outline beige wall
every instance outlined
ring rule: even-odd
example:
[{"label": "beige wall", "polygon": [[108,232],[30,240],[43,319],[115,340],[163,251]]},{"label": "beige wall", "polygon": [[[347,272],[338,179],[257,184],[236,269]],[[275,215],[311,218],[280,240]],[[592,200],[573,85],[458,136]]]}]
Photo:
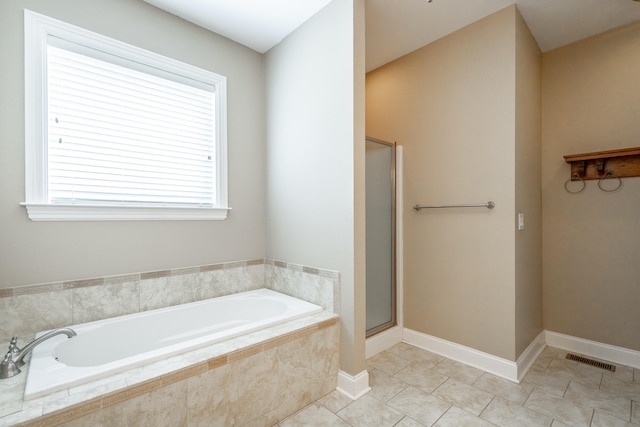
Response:
[{"label": "beige wall", "polygon": [[364,168],[364,81],[362,0],[335,0],[265,55],[267,99],[267,256],[273,259],[336,270],[341,273],[341,369],[353,375],[365,370],[364,351],[364,280],[361,245],[364,241]]},{"label": "beige wall", "polygon": [[520,213],[524,214],[524,230],[515,231],[515,338],[516,359],[542,331],[542,235],[541,178],[541,53],[522,16],[517,12],[516,17],[516,84],[515,123],[516,127],[515,150],[515,199],[516,215]]},{"label": "beige wall", "polygon": [[621,190],[609,194],[599,190],[596,181],[588,181],[582,194],[567,194],[563,185],[569,177],[569,167],[563,160],[562,155],[638,146],[640,138],[640,47],[640,24],[635,24],[546,53],[542,58],[543,146],[542,152],[544,303],[544,329],[640,351],[640,286],[640,178],[625,178]]},{"label": "beige wall", "polygon": [[[532,219],[531,237],[518,238],[519,246],[527,250],[517,255],[526,256],[526,251],[539,252],[539,242],[534,235],[539,216],[534,212],[539,194],[535,190],[535,180],[516,172],[528,154],[536,149],[535,135],[526,135],[536,121],[535,100],[526,99],[535,89],[535,85],[525,84],[521,80],[536,73],[531,40],[515,7],[511,6],[372,72],[367,75],[367,135],[396,142],[405,147],[404,205],[404,311],[405,327],[464,345],[511,360],[516,360],[521,346],[516,350],[516,336],[530,338],[532,330],[540,329],[539,302],[523,303],[524,299],[538,292],[539,282],[518,276],[519,283],[516,289],[516,202],[516,185],[527,193],[517,201]],[[446,204],[484,202],[490,200],[496,201],[496,208],[427,210],[417,213],[411,207],[415,204]],[[539,262],[524,263],[527,270],[539,268]],[[525,53],[516,55],[516,48],[526,49]]]},{"label": "beige wall", "polygon": [[[14,0],[0,2],[0,139],[0,287],[146,271],[265,257],[265,193],[264,188],[265,166],[263,79],[262,55],[137,0]],[[24,7],[117,39],[227,76],[228,80],[228,125],[229,201],[233,209],[226,221],[70,222],[33,222],[28,219],[24,208],[18,205],[24,201],[24,120],[23,13]]]}]

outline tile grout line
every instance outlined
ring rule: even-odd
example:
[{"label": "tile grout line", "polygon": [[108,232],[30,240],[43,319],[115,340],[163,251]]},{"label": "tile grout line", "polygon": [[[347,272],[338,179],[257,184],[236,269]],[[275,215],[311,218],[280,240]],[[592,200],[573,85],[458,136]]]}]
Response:
[{"label": "tile grout line", "polygon": [[480,418],[482,418],[482,415],[491,404],[496,398],[498,396],[494,395],[491,395],[493,396],[491,400],[489,402],[477,416]]},{"label": "tile grout line", "polygon": [[[438,418],[432,425],[433,426],[437,424],[440,420],[441,419],[455,406],[452,404],[450,404],[449,408],[439,417]],[[447,403],[449,403],[448,400]]]},{"label": "tile grout line", "polygon": [[592,412],[589,424],[589,426],[592,426],[593,425],[593,421],[595,414],[595,409],[592,409]]},{"label": "tile grout line", "polygon": [[526,398],[523,402],[521,406],[524,408],[526,403],[527,403],[537,386],[535,385],[533,385],[530,392],[528,394]]}]

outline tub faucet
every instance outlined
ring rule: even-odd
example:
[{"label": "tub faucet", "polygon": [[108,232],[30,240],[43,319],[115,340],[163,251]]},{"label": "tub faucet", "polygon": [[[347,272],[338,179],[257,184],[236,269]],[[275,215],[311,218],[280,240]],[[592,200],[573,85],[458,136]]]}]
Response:
[{"label": "tub faucet", "polygon": [[71,338],[78,334],[70,328],[61,328],[49,332],[34,340],[21,349],[17,347],[17,337],[13,337],[9,345],[9,349],[0,365],[0,379],[6,379],[17,375],[22,371],[18,368],[25,364],[23,359],[39,344],[57,335],[64,334]]}]

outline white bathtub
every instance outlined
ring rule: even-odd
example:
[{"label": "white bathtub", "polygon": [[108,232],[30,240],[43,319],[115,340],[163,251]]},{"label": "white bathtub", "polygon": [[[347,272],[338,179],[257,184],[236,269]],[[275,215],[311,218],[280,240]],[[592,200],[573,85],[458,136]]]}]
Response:
[{"label": "white bathtub", "polygon": [[261,289],[222,297],[129,315],[71,326],[78,335],[70,339],[63,335],[56,336],[37,346],[32,353],[25,390],[25,400],[38,397],[139,366],[267,327],[321,311],[321,307],[271,290]]}]

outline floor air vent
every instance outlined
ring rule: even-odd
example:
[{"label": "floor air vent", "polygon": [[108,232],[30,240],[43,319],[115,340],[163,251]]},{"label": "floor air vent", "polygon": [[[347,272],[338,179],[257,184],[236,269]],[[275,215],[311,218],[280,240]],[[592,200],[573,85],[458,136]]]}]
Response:
[{"label": "floor air vent", "polygon": [[591,366],[607,370],[615,373],[616,368],[615,365],[603,362],[598,361],[584,357],[569,353],[566,355],[566,359],[579,362],[579,363],[583,363]]}]

